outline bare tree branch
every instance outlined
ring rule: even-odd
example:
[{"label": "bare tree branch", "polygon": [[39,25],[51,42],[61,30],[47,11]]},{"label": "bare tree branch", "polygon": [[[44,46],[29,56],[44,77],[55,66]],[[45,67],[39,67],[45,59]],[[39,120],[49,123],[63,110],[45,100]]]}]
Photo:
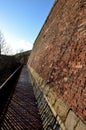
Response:
[{"label": "bare tree branch", "polygon": [[10,54],[12,53],[12,49],[11,48],[5,41],[4,35],[3,35],[1,31],[0,32],[0,55],[3,54],[7,54],[5,55]]},{"label": "bare tree branch", "polygon": [[6,43],[5,42],[4,37],[1,31],[0,32],[0,56],[2,51],[3,51],[3,47],[4,48]]}]

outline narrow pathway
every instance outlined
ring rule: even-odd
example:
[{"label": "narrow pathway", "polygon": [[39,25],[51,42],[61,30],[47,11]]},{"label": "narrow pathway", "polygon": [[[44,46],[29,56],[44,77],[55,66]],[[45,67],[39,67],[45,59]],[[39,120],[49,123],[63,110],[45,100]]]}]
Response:
[{"label": "narrow pathway", "polygon": [[40,116],[39,116],[37,107],[36,103],[36,99],[35,99],[31,83],[30,82],[28,71],[26,67],[27,66],[24,66],[21,72],[20,77],[19,79],[16,87],[12,98],[10,104],[9,104],[7,112],[1,125],[1,130],[43,130],[41,121]]}]

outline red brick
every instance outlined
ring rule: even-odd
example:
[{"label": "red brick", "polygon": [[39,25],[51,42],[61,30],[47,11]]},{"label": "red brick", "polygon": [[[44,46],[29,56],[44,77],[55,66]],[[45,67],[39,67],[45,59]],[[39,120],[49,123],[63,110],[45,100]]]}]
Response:
[{"label": "red brick", "polygon": [[[30,66],[46,81],[49,81],[49,85],[55,89],[57,94],[63,98],[72,110],[76,112],[78,116],[84,120],[85,120],[85,112],[82,110],[86,108],[86,88],[84,88],[85,73],[86,69],[85,70],[86,50],[86,38],[85,31],[86,29],[84,27],[86,19],[86,10],[84,5],[82,9],[82,6],[79,0],[67,0],[69,1],[62,0],[57,0],[45,23],[38,36],[34,44],[34,47],[30,56],[29,61]],[[54,73],[52,72],[55,71]]]},{"label": "red brick", "polygon": [[86,118],[86,110],[85,111],[84,109],[83,114]]}]

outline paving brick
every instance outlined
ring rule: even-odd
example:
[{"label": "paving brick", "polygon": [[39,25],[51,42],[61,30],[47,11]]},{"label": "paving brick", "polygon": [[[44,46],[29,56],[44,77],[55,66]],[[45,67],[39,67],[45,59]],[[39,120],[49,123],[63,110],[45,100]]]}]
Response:
[{"label": "paving brick", "polygon": [[20,75],[14,91],[12,96],[12,93],[11,96],[12,97],[10,101],[9,100],[8,108],[5,114],[2,113],[0,118],[3,117],[2,115],[4,115],[4,116],[3,120],[4,121],[0,122],[0,130],[6,129],[9,130],[9,129],[11,130],[15,129],[16,130],[20,129],[23,130],[27,129],[30,130],[37,130],[35,129],[43,130],[41,118],[40,119],[39,112],[37,106],[36,101],[33,90],[33,87],[30,82],[30,78],[28,74],[28,71],[26,66],[24,66],[21,72],[21,75]]}]

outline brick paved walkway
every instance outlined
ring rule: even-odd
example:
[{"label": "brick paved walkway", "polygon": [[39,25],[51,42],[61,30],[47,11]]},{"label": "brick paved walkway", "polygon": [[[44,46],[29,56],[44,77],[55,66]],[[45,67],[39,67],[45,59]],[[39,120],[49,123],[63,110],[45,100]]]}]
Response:
[{"label": "brick paved walkway", "polygon": [[1,125],[1,130],[43,130],[41,121],[40,116],[39,116],[37,107],[36,103],[36,99],[35,99],[31,83],[30,84],[28,71],[26,67],[27,66],[24,66],[21,72],[20,77],[19,79],[16,87],[12,98],[7,111],[4,119]]}]

